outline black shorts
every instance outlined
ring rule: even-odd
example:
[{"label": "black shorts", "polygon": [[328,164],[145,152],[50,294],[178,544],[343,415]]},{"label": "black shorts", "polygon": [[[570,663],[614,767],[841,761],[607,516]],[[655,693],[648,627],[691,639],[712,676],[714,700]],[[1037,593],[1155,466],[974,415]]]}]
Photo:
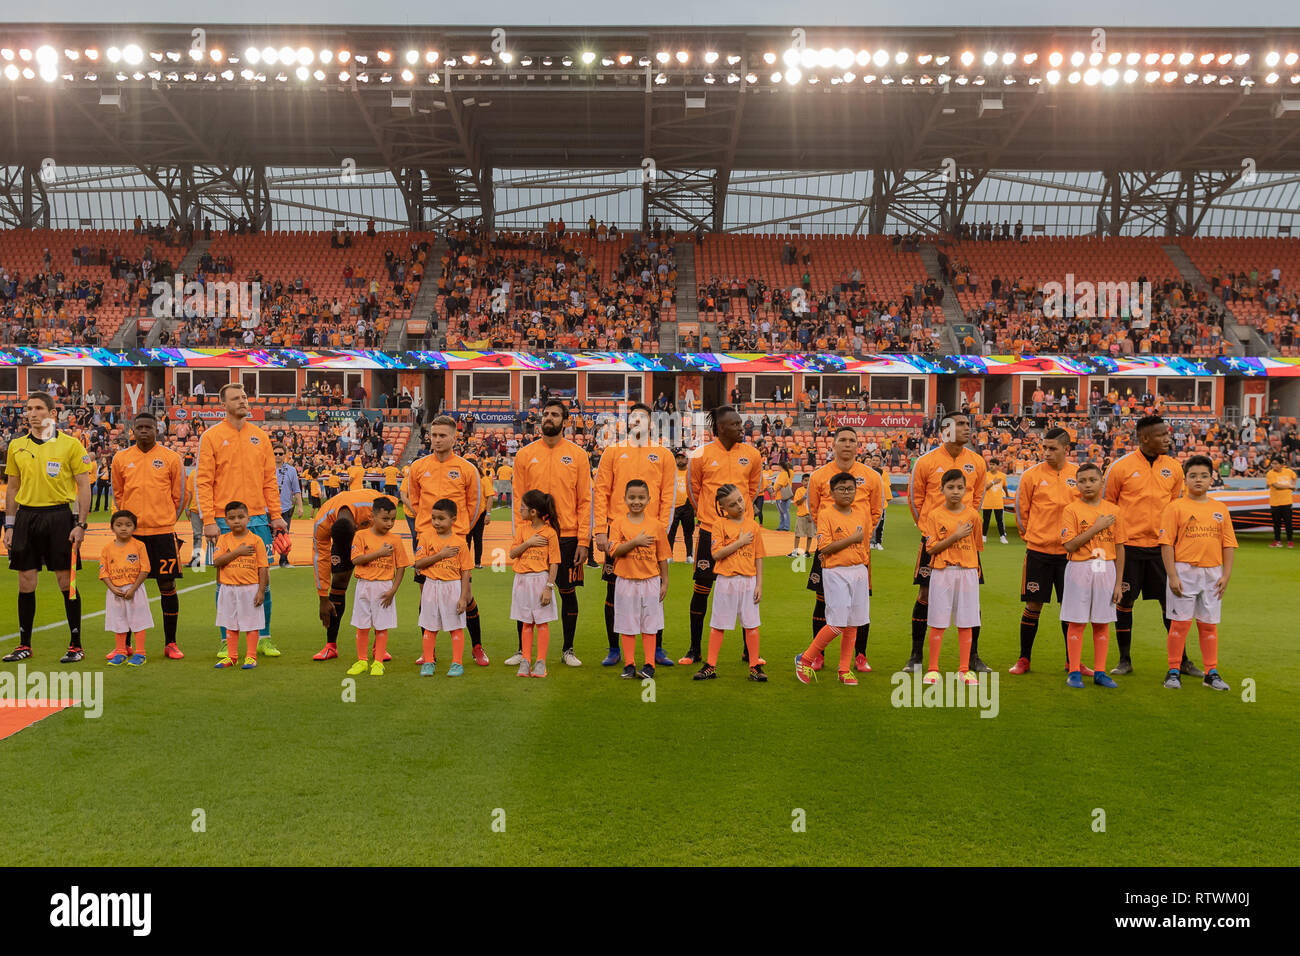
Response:
[{"label": "black shorts", "polygon": [[[354,570],[354,566],[351,559],[351,551],[356,528],[355,523],[350,521],[336,521],[331,530],[331,556],[330,560],[331,574],[344,573],[351,575]],[[417,575],[417,580],[423,575]]]},{"label": "black shorts", "polygon": [[698,537],[695,555],[695,561],[694,582],[711,588],[716,577],[713,568],[714,563],[712,554],[711,537],[711,532],[701,527],[698,532]]},{"label": "black shorts", "polygon": [[1054,587],[1058,604],[1062,598],[1066,570],[1069,559],[1066,554],[1054,555],[1027,549],[1022,567],[1021,602],[1050,603]]},{"label": "black shorts", "polygon": [[[928,587],[931,571],[931,557],[927,550],[928,537],[922,536],[919,543],[918,555],[914,570],[914,577],[913,584]],[[979,573],[978,581],[981,586],[984,582],[982,568],[982,561],[977,554],[977,561]]]},{"label": "black shorts", "polygon": [[1166,597],[1167,577],[1160,548],[1125,545],[1125,563],[1123,579],[1121,583],[1121,605],[1129,606],[1140,597],[1144,600],[1155,600],[1164,603]]},{"label": "black shorts", "polygon": [[[43,567],[53,571],[69,571],[72,564],[72,545],[68,537],[75,525],[75,516],[68,505],[37,507],[19,505],[16,512],[9,558],[9,568],[14,571],[40,571]],[[79,550],[75,564],[79,571],[82,566]]]},{"label": "black shorts", "polygon": [[578,537],[559,537],[560,567],[557,574],[556,583],[559,588],[584,586],[585,564],[575,565],[576,552],[578,545]]},{"label": "black shorts", "polygon": [[149,579],[157,580],[165,577],[176,578],[182,577],[178,557],[177,538],[172,532],[154,535],[136,535],[137,540],[144,544],[150,567]]}]

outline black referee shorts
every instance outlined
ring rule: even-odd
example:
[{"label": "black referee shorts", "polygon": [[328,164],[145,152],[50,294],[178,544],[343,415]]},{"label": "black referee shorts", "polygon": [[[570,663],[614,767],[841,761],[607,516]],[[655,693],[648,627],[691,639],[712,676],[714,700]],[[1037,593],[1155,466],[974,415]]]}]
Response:
[{"label": "black referee shorts", "polygon": [[154,535],[135,535],[136,539],[144,544],[150,567],[149,578],[156,580],[162,578],[181,578],[182,574],[178,558],[177,540],[173,532]]},{"label": "black referee shorts", "polygon": [[714,565],[711,543],[711,532],[703,528],[699,528],[695,556],[695,569],[693,577],[696,583],[711,588],[715,580]]},{"label": "black referee shorts", "polygon": [[1160,547],[1142,547],[1125,545],[1125,563],[1123,579],[1121,583],[1121,606],[1130,607],[1140,597],[1144,600],[1155,600],[1164,603],[1166,596],[1167,578]]},{"label": "black referee shorts", "polygon": [[1069,561],[1068,555],[1064,554],[1056,555],[1027,549],[1022,567],[1021,601],[1027,603],[1050,603],[1054,588],[1058,604],[1062,599],[1066,569]]},{"label": "black referee shorts", "polygon": [[[9,558],[9,568],[14,571],[38,571],[44,568],[54,571],[69,571],[72,565],[72,545],[68,537],[75,526],[75,515],[67,504],[40,507],[19,505],[16,512]],[[82,567],[79,551],[76,560],[77,570]]]},{"label": "black referee shorts", "polygon": [[584,586],[585,565],[575,565],[576,552],[578,545],[578,540],[576,536],[559,538],[560,564],[556,580],[557,586],[562,588]]}]

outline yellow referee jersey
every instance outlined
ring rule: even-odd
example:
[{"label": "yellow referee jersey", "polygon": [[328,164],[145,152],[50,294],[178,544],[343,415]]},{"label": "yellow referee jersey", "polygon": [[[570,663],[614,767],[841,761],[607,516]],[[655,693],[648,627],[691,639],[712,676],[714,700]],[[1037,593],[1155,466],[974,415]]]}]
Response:
[{"label": "yellow referee jersey", "polygon": [[75,502],[77,495],[76,475],[88,473],[94,474],[96,470],[95,459],[77,439],[59,430],[53,439],[39,442],[26,435],[12,441],[8,447],[6,474],[19,477],[21,484],[15,499],[18,506],[47,507]]}]

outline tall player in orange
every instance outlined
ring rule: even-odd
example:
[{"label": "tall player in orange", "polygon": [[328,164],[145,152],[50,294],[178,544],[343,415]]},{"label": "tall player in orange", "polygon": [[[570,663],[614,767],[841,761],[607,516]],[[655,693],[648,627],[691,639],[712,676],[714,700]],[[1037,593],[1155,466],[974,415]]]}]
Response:
[{"label": "tall player in orange", "polygon": [[[986,466],[983,458],[968,447],[970,440],[970,421],[967,415],[949,414],[940,421],[941,445],[919,457],[913,467],[908,492],[909,505],[914,522],[920,528],[933,509],[946,506],[942,476],[951,469],[960,470],[965,477],[964,503],[976,510],[983,500],[985,490]],[[904,670],[910,673],[922,668],[922,655],[927,636],[930,565],[931,556],[927,549],[927,541],[923,535],[920,543],[913,582],[920,587],[912,616],[912,649]],[[992,672],[978,656],[979,626],[973,626],[969,666],[974,672]]]},{"label": "tall player in orange", "polygon": [[[620,636],[615,631],[615,561],[610,553],[609,530],[616,520],[628,514],[626,491],[629,481],[636,479],[645,483],[649,497],[645,513],[667,529],[673,522],[675,491],[675,465],[673,456],[664,446],[651,444],[651,409],[643,403],[634,403],[627,414],[627,439],[611,442],[603,451],[596,472],[594,495],[595,546],[605,554],[603,576],[607,583],[605,617],[609,651],[601,666],[616,666],[622,661]],[[662,629],[658,629],[653,665],[672,666],[674,662],[662,651]]]},{"label": "tall player in orange", "polygon": [[383,495],[372,490],[364,489],[359,491],[342,491],[323,502],[316,513],[313,530],[313,562],[316,588],[319,600],[319,619],[326,630],[327,641],[324,647],[313,656],[313,660],[322,661],[338,658],[337,638],[345,610],[348,585],[353,573],[352,546],[356,532],[369,527],[373,519],[373,503]]},{"label": "tall player in orange", "polygon": [[[165,656],[178,660],[184,656],[176,644],[179,604],[175,581],[182,576],[178,558],[177,539],[174,529],[186,502],[185,475],[180,456],[157,442],[157,421],[151,413],[141,411],[132,422],[135,445],[114,454],[110,469],[114,501],[119,509],[130,511],[136,516],[135,538],[142,543],[148,558],[149,576],[158,582],[165,640]],[[128,646],[127,657],[132,655]]]},{"label": "tall player in orange", "polygon": [[678,663],[684,665],[701,663],[704,622],[715,577],[714,557],[712,551],[713,530],[721,519],[716,504],[717,492],[723,485],[734,484],[743,495],[745,510],[751,507],[761,485],[762,465],[761,456],[757,449],[742,441],[742,418],[733,407],[724,405],[709,412],[709,424],[715,439],[693,453],[688,462],[688,492],[699,523],[693,593],[690,605],[691,646],[689,651]]}]

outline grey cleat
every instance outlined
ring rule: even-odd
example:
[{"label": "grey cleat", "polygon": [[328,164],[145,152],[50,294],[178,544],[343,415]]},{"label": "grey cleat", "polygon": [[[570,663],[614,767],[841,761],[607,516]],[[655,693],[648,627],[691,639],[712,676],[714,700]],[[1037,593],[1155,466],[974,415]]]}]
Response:
[{"label": "grey cleat", "polygon": [[1170,670],[1167,675],[1163,683],[1163,687],[1170,689],[1181,689],[1181,682],[1178,670]]},{"label": "grey cleat", "polygon": [[1227,691],[1231,689],[1229,684],[1223,680],[1216,670],[1212,670],[1204,675],[1203,684],[1207,688],[1219,691]]},{"label": "grey cleat", "polygon": [[1110,675],[1128,675],[1133,673],[1133,668],[1130,659],[1121,659],[1117,665],[1110,670]]}]

